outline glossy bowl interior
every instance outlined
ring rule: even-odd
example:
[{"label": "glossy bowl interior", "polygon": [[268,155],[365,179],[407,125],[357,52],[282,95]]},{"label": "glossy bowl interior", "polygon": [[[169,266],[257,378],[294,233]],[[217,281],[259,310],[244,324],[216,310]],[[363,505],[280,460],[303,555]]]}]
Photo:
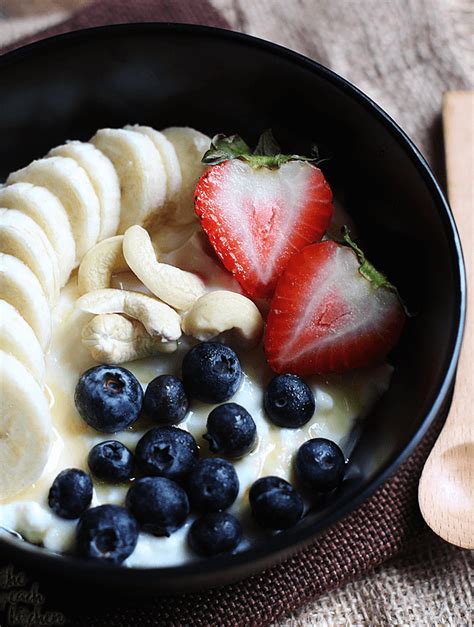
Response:
[{"label": "glossy bowl interior", "polygon": [[172,568],[146,570],[105,567],[50,553],[17,540],[0,539],[0,551],[35,567],[130,590],[181,591],[220,584],[244,577],[283,558],[358,505],[407,457],[448,399],[458,354],[464,315],[464,281],[460,247],[450,211],[425,162],[409,140],[377,106],[349,83],[317,64],[283,48],[244,35],[202,27],[152,24],[100,28],[54,38],[4,56],[0,61],[1,108],[0,123],[0,179],[69,138],[88,139],[97,128],[138,122],[160,128],[172,125],[190,125],[211,135],[217,132],[238,132],[252,142],[260,131],[270,126],[285,149],[304,153],[315,140],[333,156],[323,168],[334,190],[356,222],[369,256],[397,285],[415,316],[410,320],[391,360],[395,366],[392,386],[368,419],[352,456],[350,476],[328,507],[316,517],[309,517],[299,526],[239,555]]}]

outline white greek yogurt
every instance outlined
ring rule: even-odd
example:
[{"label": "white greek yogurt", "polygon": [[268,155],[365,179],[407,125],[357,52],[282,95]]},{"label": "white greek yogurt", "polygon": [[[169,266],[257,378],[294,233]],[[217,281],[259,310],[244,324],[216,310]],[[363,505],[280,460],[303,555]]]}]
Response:
[{"label": "white greek yogurt", "polygon": [[[74,406],[74,390],[79,377],[87,368],[97,365],[81,342],[81,329],[92,317],[76,309],[77,287],[75,274],[63,290],[53,318],[53,338],[47,358],[46,384],[49,393],[56,438],[48,465],[37,483],[9,500],[0,502],[0,525],[18,531],[28,540],[54,551],[67,552],[73,548],[76,522],[59,518],[49,508],[47,502],[48,491],[56,475],[63,469],[74,467],[87,469],[87,455],[92,446],[107,439],[117,439],[133,450],[138,440],[154,424],[141,418],[132,428],[117,434],[102,434],[89,427],[79,416]],[[242,384],[232,400],[244,406],[251,414],[257,426],[258,444],[252,453],[234,463],[240,482],[239,497],[230,510],[243,520],[244,528],[252,534],[252,527],[248,515],[248,488],[260,476],[275,475],[292,480],[292,458],[299,446],[311,437],[325,437],[343,445],[356,420],[364,417],[389,386],[392,368],[386,364],[374,368],[328,377],[312,377],[306,380],[315,394],[316,410],[312,420],[302,428],[294,430],[276,427],[267,419],[263,410],[263,392],[272,374],[265,362],[262,347],[246,353],[237,349],[244,374]],[[160,538],[142,532],[135,550],[124,564],[131,567],[155,567],[177,565],[194,558],[187,546],[187,533],[192,520],[191,516],[183,527],[169,537]],[[229,289],[240,291],[239,286],[206,249],[205,242],[198,231],[181,249],[169,254],[166,260],[185,269],[199,272],[210,289]],[[183,356],[190,346],[190,339],[183,338],[176,353],[123,364],[137,376],[144,388],[152,379],[161,374],[179,375]],[[207,417],[214,406],[193,401],[187,418],[179,427],[188,430],[196,439],[202,455],[209,455],[208,445],[203,439]],[[106,503],[123,504],[128,485],[107,485],[94,480],[93,506]],[[131,286],[119,277],[115,286]]]}]

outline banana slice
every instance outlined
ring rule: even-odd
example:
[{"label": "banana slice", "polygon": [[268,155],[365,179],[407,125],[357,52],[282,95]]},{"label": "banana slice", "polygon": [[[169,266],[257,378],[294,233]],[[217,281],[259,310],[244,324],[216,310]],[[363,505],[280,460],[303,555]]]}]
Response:
[{"label": "banana slice", "polygon": [[41,227],[48,238],[57,256],[59,267],[59,274],[60,288],[65,285],[74,267],[76,252],[76,248],[71,228],[67,214],[63,206],[56,196],[44,187],[36,186],[29,183],[16,183],[16,184],[0,187],[0,206],[21,211],[33,220]]},{"label": "banana slice", "polygon": [[57,258],[46,236],[40,227],[30,218],[22,212],[12,209],[0,209],[0,251],[17,257],[31,269],[38,278],[51,306],[55,304],[59,297],[59,271]]},{"label": "banana slice", "polygon": [[35,334],[30,326],[13,306],[4,300],[0,300],[0,345],[4,351],[12,355],[22,363],[31,373],[39,384],[43,384],[45,373],[45,364],[44,355],[41,347]]},{"label": "banana slice", "polygon": [[126,231],[123,242],[123,253],[128,265],[132,271],[150,291],[167,304],[179,310],[188,310],[198,298],[204,294],[205,290],[204,284],[197,275],[158,261],[149,235],[146,230],[136,224]]},{"label": "banana slice", "polygon": [[53,430],[51,416],[46,398],[42,390],[32,375],[18,359],[0,350],[0,500],[13,496],[32,484],[39,478],[47,462],[52,442]]},{"label": "banana slice", "polygon": [[83,256],[97,241],[100,228],[100,215],[99,200],[85,171],[72,159],[64,157],[49,157],[34,161],[28,166],[9,175],[6,183],[27,182],[45,187],[58,197],[66,210],[70,221],[76,244],[76,265],[78,265]]},{"label": "banana slice", "polygon": [[105,239],[94,246],[84,257],[80,265],[78,273],[78,287],[80,295],[92,291],[111,287],[112,274],[126,272],[129,268],[123,255],[122,246],[124,235],[120,235]]},{"label": "banana slice", "polygon": [[11,255],[0,253],[0,298],[6,301],[16,308],[33,330],[42,348],[46,350],[51,338],[51,314],[47,300],[39,281],[34,273],[22,261]]},{"label": "banana slice", "polygon": [[92,184],[98,198],[100,206],[100,229],[98,239],[99,241],[112,236],[116,234],[120,218],[120,183],[114,167],[110,160],[100,151],[90,143],[77,141],[70,141],[65,144],[54,148],[47,154],[51,156],[58,156],[72,158],[84,169]]},{"label": "banana slice", "polygon": [[131,130],[106,128],[98,131],[90,141],[111,160],[117,172],[120,181],[121,191],[121,212],[118,232],[123,233],[131,224],[142,224],[154,214],[163,208],[166,198],[166,175],[160,154],[149,137]]},{"label": "banana slice", "polygon": [[169,202],[175,202],[181,189],[182,183],[182,175],[180,166],[176,151],[172,143],[166,138],[164,134],[148,126],[132,125],[126,125],[125,129],[137,132],[150,138],[160,154],[166,174],[167,184],[167,191],[166,200]]},{"label": "banana slice", "polygon": [[203,154],[210,148],[211,139],[204,134],[194,129],[187,127],[169,127],[162,131],[163,135],[172,143],[175,149],[181,169],[182,177],[182,184],[179,196],[175,219],[177,223],[184,224],[191,222],[197,218],[194,211],[194,191],[198,180],[205,170],[205,166],[201,161]]},{"label": "banana slice", "polygon": [[150,336],[158,336],[165,342],[177,340],[181,335],[180,317],[175,310],[153,297],[141,293],[125,290],[108,288],[86,293],[77,300],[77,307],[86,312],[96,314],[124,314],[141,322]]}]

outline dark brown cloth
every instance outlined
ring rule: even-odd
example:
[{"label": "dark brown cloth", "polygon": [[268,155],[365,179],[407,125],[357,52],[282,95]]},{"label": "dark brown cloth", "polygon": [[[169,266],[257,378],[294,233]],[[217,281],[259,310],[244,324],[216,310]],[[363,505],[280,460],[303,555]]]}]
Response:
[{"label": "dark brown cloth", "polygon": [[[437,421],[416,451],[392,478],[357,510],[308,547],[285,562],[244,581],[216,590],[194,594],[129,602],[117,600],[112,604],[93,607],[86,599],[79,598],[78,604],[58,608],[63,612],[69,624],[89,626],[174,625],[235,625],[266,624],[314,599],[319,595],[361,575],[409,546],[425,528],[417,506],[417,489],[419,477],[426,458],[442,425]],[[49,36],[85,27],[114,23],[149,21],[167,21],[205,24],[227,28],[229,23],[205,0],[100,0],[91,6],[84,8],[67,21],[14,44],[12,48]],[[0,625],[4,624],[0,603]]]}]

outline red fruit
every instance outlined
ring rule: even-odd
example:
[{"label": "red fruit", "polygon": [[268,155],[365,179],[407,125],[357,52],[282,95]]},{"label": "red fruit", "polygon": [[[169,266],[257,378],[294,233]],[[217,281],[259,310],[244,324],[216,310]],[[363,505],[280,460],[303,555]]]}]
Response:
[{"label": "red fruit", "polygon": [[308,246],[291,258],[278,283],[270,305],[264,344],[267,360],[272,369],[279,373],[292,373],[302,376],[340,372],[355,368],[369,366],[383,360],[399,339],[405,320],[405,314],[396,290],[366,259],[346,234],[346,245],[329,240]]},{"label": "red fruit", "polygon": [[195,192],[195,210],[212,245],[226,268],[231,272],[249,295],[256,298],[271,297],[278,279],[292,255],[311,243],[320,240],[329,225],[333,213],[332,193],[320,169],[298,157],[278,155],[271,156],[251,155],[244,151],[249,149],[247,147],[238,153],[207,161],[216,164],[211,166],[199,180]]}]

